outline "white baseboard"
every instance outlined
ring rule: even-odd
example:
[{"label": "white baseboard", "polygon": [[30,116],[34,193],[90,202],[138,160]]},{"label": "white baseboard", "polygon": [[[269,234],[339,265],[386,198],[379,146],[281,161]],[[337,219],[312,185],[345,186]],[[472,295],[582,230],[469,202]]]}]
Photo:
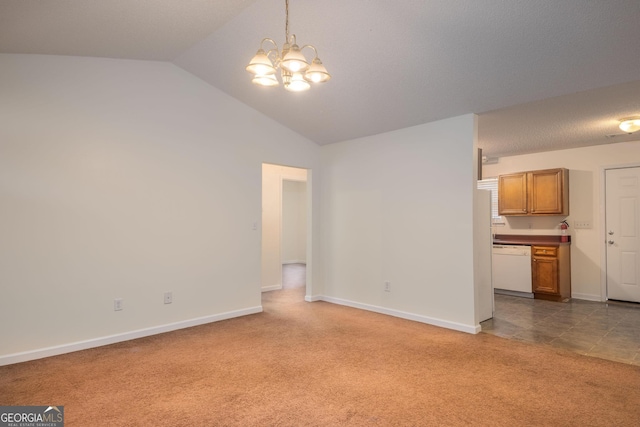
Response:
[{"label": "white baseboard", "polygon": [[603,301],[600,295],[589,294],[579,293],[572,293],[571,297],[575,299],[585,300],[590,301],[594,301],[601,302]]},{"label": "white baseboard", "polygon": [[279,290],[283,289],[282,283],[277,285],[267,286],[261,288],[262,293],[263,292],[267,292],[270,291]]},{"label": "white baseboard", "polygon": [[[365,310],[410,320],[445,328],[473,334],[478,334],[481,330],[480,325],[468,325],[420,315],[382,307],[332,297],[324,296],[312,297],[309,300],[316,301],[323,301]],[[309,301],[306,296],[305,300]]]},{"label": "white baseboard", "polygon": [[520,297],[529,298],[533,299],[534,297],[534,293],[515,291],[502,289],[494,288],[494,293],[497,294]]},{"label": "white baseboard", "polygon": [[323,301],[323,297],[321,296],[310,296],[306,295],[304,299],[305,299],[306,302],[310,302]]},{"label": "white baseboard", "polygon": [[247,315],[259,313],[263,311],[262,306],[257,306],[244,309],[227,312],[173,323],[149,328],[141,329],[119,334],[66,344],[23,352],[0,356],[0,366],[8,365],[23,362],[74,352],[140,338],[172,331]]}]

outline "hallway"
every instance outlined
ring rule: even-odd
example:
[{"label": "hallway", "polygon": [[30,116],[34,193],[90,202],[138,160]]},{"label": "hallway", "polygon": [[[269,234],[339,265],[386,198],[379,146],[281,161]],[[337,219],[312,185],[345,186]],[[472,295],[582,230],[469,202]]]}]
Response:
[{"label": "hallway", "polygon": [[300,263],[296,263],[294,264],[283,264],[282,269],[282,283],[283,289],[304,288],[306,284],[306,264]]}]

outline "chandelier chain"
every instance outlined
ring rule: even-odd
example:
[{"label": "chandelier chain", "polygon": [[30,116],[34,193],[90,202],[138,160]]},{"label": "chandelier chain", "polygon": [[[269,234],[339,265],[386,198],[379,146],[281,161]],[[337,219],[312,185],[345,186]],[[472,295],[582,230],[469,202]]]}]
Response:
[{"label": "chandelier chain", "polygon": [[285,18],[286,16],[285,23],[285,43],[288,43],[289,39],[289,1],[285,0]]}]

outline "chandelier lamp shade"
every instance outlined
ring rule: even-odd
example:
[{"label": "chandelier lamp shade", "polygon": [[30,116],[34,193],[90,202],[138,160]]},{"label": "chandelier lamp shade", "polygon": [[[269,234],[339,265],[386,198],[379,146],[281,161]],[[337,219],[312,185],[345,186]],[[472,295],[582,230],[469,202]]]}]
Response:
[{"label": "chandelier lamp shade", "polygon": [[[320,83],[328,81],[331,77],[319,58],[315,47],[311,45],[305,45],[300,48],[297,44],[295,34],[289,35],[289,1],[285,0],[285,42],[281,51],[274,39],[268,38],[262,39],[259,49],[246,67],[247,71],[253,75],[252,83],[262,86],[278,86],[280,82],[277,77],[278,71],[283,85],[286,90],[294,92],[304,91],[310,89],[312,83]],[[306,49],[313,51],[313,59],[309,62],[302,52]],[[265,51],[265,44],[272,48]]]},{"label": "chandelier lamp shade", "polygon": [[637,117],[631,117],[623,119],[620,120],[619,128],[623,131],[627,133],[633,133],[640,130],[640,116],[635,116]]}]

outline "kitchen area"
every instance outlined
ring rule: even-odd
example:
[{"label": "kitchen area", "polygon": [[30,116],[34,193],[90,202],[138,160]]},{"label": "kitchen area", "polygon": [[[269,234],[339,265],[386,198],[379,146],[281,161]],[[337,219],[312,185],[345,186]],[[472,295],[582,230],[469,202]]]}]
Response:
[{"label": "kitchen area", "polygon": [[[572,293],[572,271],[580,271],[580,266],[571,264],[573,259],[582,260],[581,253],[572,256],[573,244],[569,228],[578,228],[579,233],[594,233],[592,220],[570,219],[569,168],[553,168],[504,173],[497,176],[498,212],[500,219],[492,223],[492,285],[494,293],[494,314],[492,318],[481,322],[482,332],[520,341],[549,345],[591,356],[640,365],[640,306],[624,293],[619,300],[613,299],[607,285],[601,295],[586,295],[579,290]],[[610,229],[605,249],[617,247],[616,235],[619,231]],[[576,176],[583,178],[578,170]]]},{"label": "kitchen area", "polygon": [[571,298],[570,238],[567,233],[568,225],[564,218],[569,215],[569,171],[563,168],[521,172],[498,176],[498,215],[503,216],[534,217],[539,216],[558,216],[561,235],[537,235],[493,234],[492,271],[494,292],[500,292],[511,295],[565,302]]}]

